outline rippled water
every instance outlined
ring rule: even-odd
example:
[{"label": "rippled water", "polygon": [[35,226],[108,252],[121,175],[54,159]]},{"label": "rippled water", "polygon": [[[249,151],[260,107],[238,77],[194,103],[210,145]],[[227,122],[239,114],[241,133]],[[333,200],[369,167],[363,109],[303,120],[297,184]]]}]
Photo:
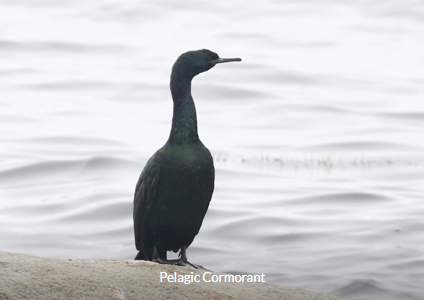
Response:
[{"label": "rippled water", "polygon": [[166,140],[169,134],[172,105],[168,86],[170,69],[177,56],[187,50],[209,48],[224,57],[242,57],[243,63],[221,65],[195,79],[193,91],[197,106],[200,136],[215,156],[216,190],[202,229],[188,252],[189,260],[214,270],[237,273],[265,273],[267,281],[288,286],[298,286],[335,294],[348,299],[422,299],[424,276],[423,216],[424,80],[424,5],[417,1],[320,1],[227,1],[218,3],[191,1],[37,1],[4,1],[0,2],[1,16],[0,25],[0,251],[23,252],[47,257],[131,259],[135,256],[132,227],[132,200],[135,184],[146,161]]}]

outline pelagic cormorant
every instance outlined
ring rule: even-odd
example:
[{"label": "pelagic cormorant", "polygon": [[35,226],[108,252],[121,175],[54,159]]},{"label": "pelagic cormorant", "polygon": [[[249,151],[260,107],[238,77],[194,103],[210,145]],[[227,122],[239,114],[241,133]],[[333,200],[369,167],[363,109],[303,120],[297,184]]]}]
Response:
[{"label": "pelagic cormorant", "polygon": [[[188,264],[194,266],[187,261],[186,251],[199,231],[208,208],[214,188],[214,166],[211,154],[198,137],[196,112],[194,103],[191,93],[191,80],[198,74],[207,71],[219,63],[241,61],[240,58],[221,59],[216,53],[209,50],[203,50],[185,52],[176,61],[172,69],[170,85],[172,97],[174,103],[172,125],[169,138],[165,145],[154,154],[148,161],[141,174],[136,186],[133,212],[135,240],[136,247],[139,251],[135,259],[182,265]],[[167,260],[167,251],[179,252],[179,260]]]}]

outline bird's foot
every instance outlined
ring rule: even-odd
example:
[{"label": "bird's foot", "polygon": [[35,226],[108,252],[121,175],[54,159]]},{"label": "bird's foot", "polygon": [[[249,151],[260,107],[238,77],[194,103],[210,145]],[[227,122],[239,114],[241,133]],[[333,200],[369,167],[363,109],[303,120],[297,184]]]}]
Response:
[{"label": "bird's foot", "polygon": [[206,271],[211,271],[207,269],[201,265],[191,263],[187,261],[187,262],[184,263],[188,266],[194,267],[193,268]]},{"label": "bird's foot", "polygon": [[197,269],[204,270],[208,271],[209,270],[200,265],[193,264],[187,261],[184,261],[181,259],[166,260],[161,258],[156,258],[152,261],[159,263],[160,264],[166,264],[180,266],[188,266]]},{"label": "bird's foot", "polygon": [[151,260],[154,262],[161,264],[171,264],[169,260],[161,258],[162,257],[155,257]]},{"label": "bird's foot", "polygon": [[193,264],[191,263],[187,260],[186,251],[186,246],[181,247],[180,257],[178,259],[168,260],[166,257],[166,252],[161,255],[159,255],[157,250],[155,246],[153,250],[152,261],[161,264],[165,264],[181,266],[189,266],[193,268],[198,269],[209,271],[209,270],[200,265]]},{"label": "bird's foot", "polygon": [[186,252],[187,248],[186,246],[182,246],[181,249],[179,256],[179,265],[186,266],[190,266],[196,269],[199,269],[208,271],[210,271],[203,267],[203,266],[190,263],[187,258]]},{"label": "bird's foot", "polygon": [[200,265],[194,264],[189,262],[189,261],[181,259],[175,259],[177,260],[172,260],[172,264],[180,266],[189,266],[196,269],[207,270],[207,269]]}]

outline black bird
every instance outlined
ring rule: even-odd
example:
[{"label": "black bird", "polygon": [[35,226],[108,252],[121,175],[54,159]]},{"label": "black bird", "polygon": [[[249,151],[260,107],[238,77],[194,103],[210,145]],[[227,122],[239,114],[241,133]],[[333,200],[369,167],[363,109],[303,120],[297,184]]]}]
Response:
[{"label": "black bird", "polygon": [[[200,140],[198,135],[195,105],[191,93],[191,80],[198,74],[207,71],[219,63],[241,61],[241,58],[221,58],[215,53],[209,50],[203,50],[185,52],[176,61],[172,69],[170,85],[174,105],[173,112],[172,126],[169,138],[165,145],[150,158],[143,170],[136,186],[133,212],[135,240],[136,247],[139,251],[135,259],[153,261],[161,263],[184,265],[188,264],[194,266],[187,261],[186,251],[199,231],[208,208],[214,188],[214,168],[212,156],[209,151]],[[178,260],[167,260],[167,251],[180,251]]]}]

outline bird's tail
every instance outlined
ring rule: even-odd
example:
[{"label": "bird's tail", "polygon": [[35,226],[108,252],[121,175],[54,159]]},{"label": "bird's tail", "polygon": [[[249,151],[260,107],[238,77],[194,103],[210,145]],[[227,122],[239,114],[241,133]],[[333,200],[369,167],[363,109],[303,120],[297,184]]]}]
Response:
[{"label": "bird's tail", "polygon": [[135,260],[148,260],[146,261],[150,260],[147,254],[148,253],[146,253],[142,250],[140,250],[134,259]]}]

